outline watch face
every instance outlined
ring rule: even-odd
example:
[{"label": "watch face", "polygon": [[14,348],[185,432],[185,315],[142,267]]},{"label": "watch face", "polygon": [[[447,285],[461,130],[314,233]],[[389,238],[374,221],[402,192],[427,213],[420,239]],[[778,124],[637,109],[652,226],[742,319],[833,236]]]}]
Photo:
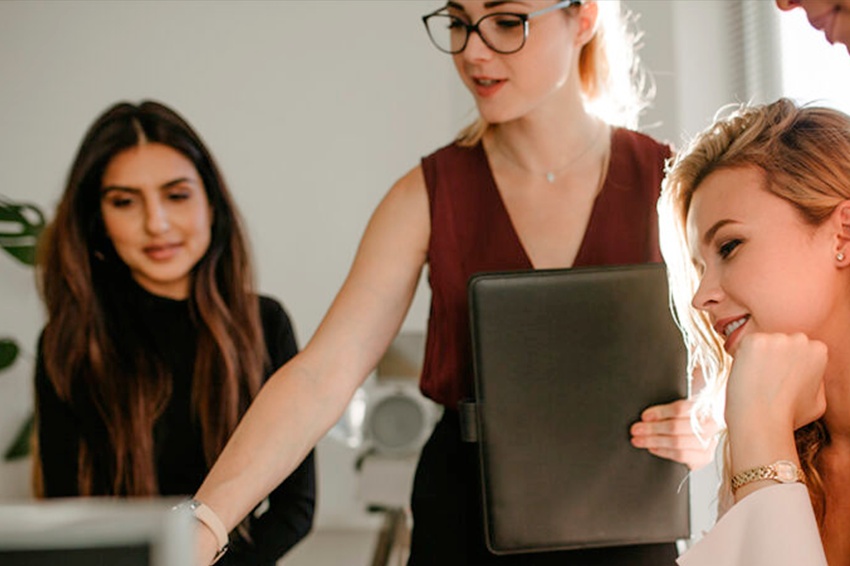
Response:
[{"label": "watch face", "polygon": [[774,468],[777,480],[783,483],[789,483],[797,481],[797,467],[791,461],[782,461],[774,463]]}]

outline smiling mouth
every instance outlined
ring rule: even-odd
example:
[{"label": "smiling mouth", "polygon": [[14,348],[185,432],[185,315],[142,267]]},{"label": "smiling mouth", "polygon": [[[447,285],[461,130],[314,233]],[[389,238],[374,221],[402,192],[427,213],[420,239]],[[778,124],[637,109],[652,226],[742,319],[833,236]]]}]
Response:
[{"label": "smiling mouth", "polygon": [[154,253],[175,248],[179,246],[178,244],[165,244],[161,245],[148,246],[143,249],[147,253]]},{"label": "smiling mouth", "polygon": [[153,260],[160,261],[169,259],[178,253],[178,249],[180,248],[180,244],[169,244],[150,246],[143,248],[145,255]]},{"label": "smiling mouth", "polygon": [[476,85],[488,87],[488,86],[492,86],[501,82],[504,82],[500,79],[485,79],[473,78],[473,81]]},{"label": "smiling mouth", "polygon": [[723,334],[726,339],[735,331],[746,323],[749,319],[749,315],[748,315],[734,321],[727,325],[723,329]]}]

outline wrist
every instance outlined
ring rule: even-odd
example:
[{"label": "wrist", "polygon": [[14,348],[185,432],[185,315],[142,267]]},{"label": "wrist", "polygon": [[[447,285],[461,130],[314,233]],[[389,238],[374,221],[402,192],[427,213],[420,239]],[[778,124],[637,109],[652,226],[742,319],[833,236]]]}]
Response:
[{"label": "wrist", "polygon": [[800,467],[798,462],[784,459],[767,464],[746,469],[735,474],[731,479],[731,489],[737,500],[765,486],[768,482],[784,484],[793,483],[806,483],[806,478]]},{"label": "wrist", "polygon": [[728,424],[727,432],[730,452],[730,467],[733,474],[758,466],[781,460],[790,460],[799,465],[793,426],[787,423],[765,418],[733,422]]},{"label": "wrist", "polygon": [[229,546],[228,532],[224,524],[219,517],[210,507],[195,499],[191,499],[175,507],[175,510],[184,509],[191,513],[201,527],[202,532],[208,533],[206,540],[214,541],[215,547],[215,554],[209,564],[213,564],[219,560],[225,553]]}]

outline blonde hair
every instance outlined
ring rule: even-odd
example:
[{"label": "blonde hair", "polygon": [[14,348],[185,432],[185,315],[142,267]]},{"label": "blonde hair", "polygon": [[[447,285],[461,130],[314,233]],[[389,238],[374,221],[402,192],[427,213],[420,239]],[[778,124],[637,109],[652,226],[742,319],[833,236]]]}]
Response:
[{"label": "blonde hair", "polygon": [[[723,422],[725,387],[732,361],[723,348],[722,339],[713,331],[707,314],[692,307],[691,301],[699,283],[699,277],[690,257],[686,233],[687,216],[694,193],[709,174],[722,169],[756,167],[764,173],[764,188],[793,205],[808,224],[816,226],[825,221],[840,202],[850,197],[850,117],[836,110],[819,107],[799,107],[786,98],[770,104],[750,107],[739,107],[694,138],[668,169],[659,203],[661,250],[668,269],[673,310],[690,352],[690,369],[701,367],[706,384],[698,399],[694,420],[710,414],[719,422]],[[818,464],[820,451],[829,441],[829,434],[821,420],[795,431],[797,450],[807,477],[810,494],[821,523],[825,510],[825,498]],[[721,505],[730,498],[728,459],[721,494]]]},{"label": "blonde hair", "polygon": [[[643,34],[635,30],[636,17],[630,12],[622,10],[619,0],[597,1],[598,11],[596,30],[590,41],[582,47],[579,57],[579,77],[586,108],[609,124],[633,128],[637,127],[638,118],[654,96],[654,85],[641,66],[636,52]],[[477,145],[491,125],[479,116],[476,120],[461,130],[456,139],[459,145],[467,147]],[[571,12],[578,10],[579,6],[564,9]]]}]

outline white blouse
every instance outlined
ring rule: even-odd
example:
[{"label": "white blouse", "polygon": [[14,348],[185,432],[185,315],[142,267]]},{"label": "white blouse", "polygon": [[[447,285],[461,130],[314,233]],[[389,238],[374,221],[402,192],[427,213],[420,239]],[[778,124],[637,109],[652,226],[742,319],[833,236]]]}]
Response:
[{"label": "white blouse", "polygon": [[808,492],[803,483],[779,484],[763,488],[745,497],[731,508],[699,542],[676,561],[681,566],[828,566]]}]

